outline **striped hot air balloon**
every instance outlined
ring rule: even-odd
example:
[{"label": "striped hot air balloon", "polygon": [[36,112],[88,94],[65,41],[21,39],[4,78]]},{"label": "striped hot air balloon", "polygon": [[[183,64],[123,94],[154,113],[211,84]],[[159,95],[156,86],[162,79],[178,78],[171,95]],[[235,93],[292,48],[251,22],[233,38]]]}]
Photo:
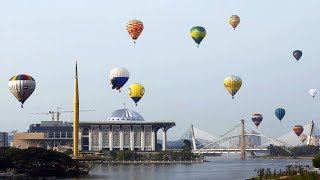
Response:
[{"label": "striped hot air balloon", "polygon": [[114,67],[110,72],[110,84],[112,84],[112,89],[114,89],[119,90],[120,93],[120,89],[128,80],[129,78],[129,73],[127,69],[122,67]]},{"label": "striped hot air balloon", "polygon": [[190,31],[190,34],[192,38],[198,45],[199,48],[199,45],[206,35],[206,31],[205,28],[204,28],[200,26],[194,26],[196,27],[192,27]]},{"label": "striped hot air balloon", "polygon": [[285,115],[286,112],[285,109],[281,108],[277,108],[275,111],[275,114],[277,118],[281,121]]},{"label": "striped hot air balloon", "polygon": [[36,82],[35,81],[31,76],[23,74],[19,74],[12,77],[9,81],[8,86],[10,91],[16,98],[20,103],[21,101],[21,108],[23,108],[23,104],[34,91],[36,86]]},{"label": "striped hot air balloon", "polygon": [[137,107],[137,104],[143,96],[145,92],[145,89],[143,85],[138,83],[133,83],[135,84],[131,84],[129,87],[128,92],[129,95],[135,103]]},{"label": "striped hot air balloon", "polygon": [[302,133],[304,129],[301,125],[295,125],[293,128],[293,130],[297,136],[300,136]]},{"label": "striped hot air balloon", "polygon": [[229,22],[230,24],[234,29],[234,31],[240,22],[240,20],[239,16],[235,15],[233,15],[229,18]]},{"label": "striped hot air balloon", "polygon": [[303,52],[302,54],[302,51],[298,50],[294,50],[293,53],[294,58],[298,61],[297,62],[299,61],[302,56]]},{"label": "striped hot air balloon", "polygon": [[262,122],[263,118],[264,117],[260,114],[253,114],[252,116],[252,120],[254,124],[258,127],[261,122]]},{"label": "striped hot air balloon", "polygon": [[138,37],[139,37],[142,32],[144,28],[144,26],[142,22],[136,19],[128,21],[126,25],[126,29],[129,34],[134,41],[135,44]]},{"label": "striped hot air balloon", "polygon": [[242,84],[242,81],[240,77],[233,75],[229,75],[231,76],[227,76],[224,80],[224,85],[228,92],[231,94],[232,98],[233,99],[234,99],[234,95],[237,93],[240,88]]}]

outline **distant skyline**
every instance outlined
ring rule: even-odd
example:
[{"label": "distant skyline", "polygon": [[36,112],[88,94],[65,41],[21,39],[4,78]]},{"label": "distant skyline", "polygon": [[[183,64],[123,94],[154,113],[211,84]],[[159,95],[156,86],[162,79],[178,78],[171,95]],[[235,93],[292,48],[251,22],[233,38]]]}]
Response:
[{"label": "distant skyline", "polygon": [[[222,2],[217,0],[207,1],[151,1],[145,0],[108,2],[100,0],[86,1],[82,0],[56,1],[13,1],[3,2],[0,8],[0,94],[1,122],[0,131],[9,131],[15,129],[26,132],[29,125],[44,120],[51,120],[51,116],[31,114],[46,112],[60,107],[64,110],[72,110],[74,67],[78,60],[80,99],[80,109],[94,109],[95,112],[80,112],[80,121],[104,121],[111,112],[120,108],[126,103],[126,107],[138,112],[147,120],[156,120],[175,121],[177,126],[168,131],[168,140],[175,139],[182,135],[191,124],[213,135],[218,136],[235,126],[242,118],[251,123],[251,114],[260,113],[264,118],[259,127],[260,131],[270,136],[275,137],[288,133],[295,124],[305,125],[313,120],[320,125],[320,94],[313,99],[309,94],[309,89],[313,88],[320,89],[320,63],[318,59],[319,37],[318,33],[319,25],[316,20],[320,18],[319,10],[320,2],[316,0],[302,1],[295,0],[243,1],[235,1]],[[17,74],[27,74],[32,76],[37,84],[34,92],[21,109],[19,103],[10,92],[7,85],[10,78]],[[109,81],[109,71],[116,66],[126,67],[131,74],[121,93],[110,88]],[[230,74],[236,75],[242,78],[243,84],[233,100],[224,87],[223,79]],[[125,29],[126,23],[132,19],[140,19],[144,24],[144,30],[135,45]],[[136,107],[127,93],[129,85],[136,82],[145,86],[145,94]],[[199,48],[189,35],[189,30],[197,24],[206,28],[207,34]],[[228,18],[234,14],[238,15],[242,19],[235,32],[228,22]],[[286,115],[280,123],[273,112],[279,107],[286,109]],[[292,54],[295,49],[303,50],[303,55],[298,64]],[[66,114],[60,116],[61,121],[71,121],[72,113]]]}]

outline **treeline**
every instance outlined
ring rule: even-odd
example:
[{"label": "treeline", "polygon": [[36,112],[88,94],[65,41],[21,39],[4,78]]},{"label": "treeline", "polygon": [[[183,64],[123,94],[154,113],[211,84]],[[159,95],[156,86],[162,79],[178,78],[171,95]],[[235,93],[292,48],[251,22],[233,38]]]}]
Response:
[{"label": "treeline", "polygon": [[31,147],[27,149],[22,149],[2,147],[0,150],[0,172],[7,172],[9,171],[15,173],[21,174],[25,174],[29,176],[67,176],[78,175],[80,174],[78,161],[73,161],[71,157],[65,154],[40,148]]},{"label": "treeline", "polygon": [[195,160],[197,157],[190,151],[184,151],[186,150],[178,151],[173,151],[169,150],[167,151],[155,152],[146,154],[142,153],[138,153],[130,151],[111,151],[108,156],[107,158],[108,160],[117,161],[146,161],[150,160],[155,161],[178,161]]},{"label": "treeline", "polygon": [[129,151],[110,151],[108,155],[108,160],[119,161],[144,161],[148,160],[157,161],[179,161],[194,160],[198,157],[192,153],[191,148],[191,142],[188,140],[184,140],[180,146],[179,148],[182,150],[176,151],[171,150],[165,151],[156,152],[148,153],[140,153]]},{"label": "treeline", "polygon": [[270,151],[270,155],[275,156],[308,156],[320,154],[319,146],[308,145],[302,146],[298,146],[290,148],[287,149],[293,154],[288,153],[285,149],[284,151],[284,147],[272,145],[272,143],[268,148]]}]

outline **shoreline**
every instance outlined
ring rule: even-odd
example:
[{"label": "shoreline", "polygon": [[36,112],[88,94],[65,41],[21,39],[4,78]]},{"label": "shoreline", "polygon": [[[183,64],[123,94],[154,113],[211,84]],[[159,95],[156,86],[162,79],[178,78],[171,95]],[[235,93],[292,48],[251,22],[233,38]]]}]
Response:
[{"label": "shoreline", "polygon": [[297,157],[291,156],[260,156],[260,157],[258,156],[256,157],[250,157],[253,158],[258,158],[273,159],[303,159],[310,160],[314,159],[314,156],[295,156]]}]

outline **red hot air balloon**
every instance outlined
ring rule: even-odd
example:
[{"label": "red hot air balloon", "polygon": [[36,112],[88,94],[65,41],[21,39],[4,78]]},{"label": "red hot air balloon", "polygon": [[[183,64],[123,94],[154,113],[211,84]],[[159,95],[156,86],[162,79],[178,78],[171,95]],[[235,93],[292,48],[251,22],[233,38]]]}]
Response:
[{"label": "red hot air balloon", "polygon": [[260,114],[253,114],[252,116],[252,120],[254,124],[258,127],[261,122],[262,122],[263,118],[264,117]]},{"label": "red hot air balloon", "polygon": [[300,136],[302,133],[304,129],[301,125],[295,125],[293,128],[293,130],[297,136]]}]

